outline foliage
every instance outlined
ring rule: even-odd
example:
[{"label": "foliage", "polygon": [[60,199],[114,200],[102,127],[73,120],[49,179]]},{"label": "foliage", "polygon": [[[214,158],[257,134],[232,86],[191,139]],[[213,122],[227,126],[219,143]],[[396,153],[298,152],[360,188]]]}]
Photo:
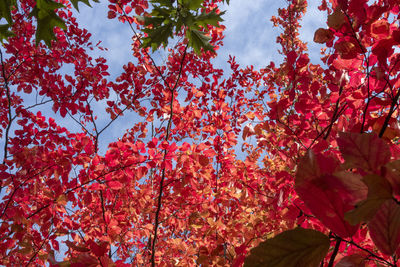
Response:
[{"label": "foliage", "polygon": [[184,26],[186,32],[185,36],[188,41],[188,45],[194,49],[195,53],[199,55],[201,52],[201,48],[212,51],[213,47],[209,42],[210,39],[202,29],[207,29],[208,25],[218,26],[218,22],[223,21],[221,17],[224,12],[217,14],[216,12],[217,8],[209,12],[203,11],[198,14],[204,0],[177,0],[177,6],[174,6],[174,1],[166,0],[152,0],[153,6],[152,10],[148,16],[143,16],[139,17],[139,21],[143,22],[146,27],[143,31],[148,34],[143,39],[142,47],[152,47],[153,51],[159,48],[162,43],[166,47],[168,43],[168,39],[174,35],[179,33]]},{"label": "foliage", "polygon": [[[33,9],[31,10],[30,15],[36,18],[37,22],[37,26],[35,38],[36,38],[36,45],[42,40],[47,44],[45,45],[51,46],[51,41],[56,39],[56,38],[53,32],[54,27],[58,27],[66,30],[65,22],[56,14],[56,10],[64,6],[67,2],[65,1],[61,3],[51,0],[37,0],[35,5]],[[18,4],[17,0],[3,0],[0,4],[0,19],[5,19],[8,23],[0,25],[0,41],[2,42],[9,37],[13,35],[13,33],[10,28],[14,22],[12,15],[12,10],[18,9]],[[79,10],[78,5],[79,2],[82,2],[89,6],[90,6],[89,0],[71,0],[71,2],[76,9]],[[98,2],[98,0],[94,0],[92,1]],[[21,2],[22,5],[26,3]]]},{"label": "foliage", "polygon": [[[132,61],[128,61],[115,79],[110,76],[106,59],[100,57],[92,58],[88,52],[104,48],[92,43],[90,33],[78,25],[67,2],[21,0],[17,2],[2,1],[0,15],[9,23],[0,27],[2,38],[7,38],[0,50],[1,83],[0,116],[3,158],[0,167],[0,264],[7,266],[31,265],[74,266],[291,266],[397,266],[400,253],[400,157],[398,116],[400,57],[400,31],[397,21],[400,11],[397,0],[355,0],[321,1],[320,9],[327,12],[327,27],[315,30],[314,41],[322,45],[322,65],[310,62],[306,44],[299,39],[300,20],[306,11],[307,1],[290,0],[271,21],[282,31],[278,39],[282,60],[257,70],[252,66],[242,67],[230,56],[228,72],[215,68],[212,61],[223,41],[220,6],[222,0],[200,1],[150,1],[110,0],[108,17],[129,24],[132,30]],[[121,137],[110,141],[111,131],[121,120],[130,127]],[[157,63],[149,50],[168,45],[163,63]],[[43,38],[52,47],[40,44]],[[67,74],[64,67],[73,68]]]}]

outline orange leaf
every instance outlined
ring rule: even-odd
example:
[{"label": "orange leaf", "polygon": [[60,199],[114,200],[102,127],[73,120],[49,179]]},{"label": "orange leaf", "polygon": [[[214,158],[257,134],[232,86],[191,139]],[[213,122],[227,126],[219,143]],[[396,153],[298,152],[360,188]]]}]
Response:
[{"label": "orange leaf", "polygon": [[339,30],[344,23],[346,22],[346,18],[343,12],[338,8],[333,12],[333,13],[328,16],[328,26],[336,30]]},{"label": "orange leaf", "polygon": [[314,42],[323,44],[324,43],[328,42],[328,41],[332,40],[333,36],[333,32],[328,29],[318,28],[320,29],[317,29],[314,35]]}]

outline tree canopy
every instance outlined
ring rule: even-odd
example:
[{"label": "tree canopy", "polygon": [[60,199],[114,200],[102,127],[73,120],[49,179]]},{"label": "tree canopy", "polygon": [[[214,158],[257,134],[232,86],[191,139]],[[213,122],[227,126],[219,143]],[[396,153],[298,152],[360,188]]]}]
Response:
[{"label": "tree canopy", "polygon": [[[94,44],[90,33],[77,23],[71,8],[78,9],[79,2],[90,4],[89,0],[5,0],[0,3],[0,18],[7,23],[0,26],[1,47],[0,52],[0,131],[2,151],[0,169],[0,264],[7,266],[321,266],[397,266],[400,255],[400,138],[399,118],[400,29],[398,23],[400,8],[397,0],[322,0],[318,8],[326,13],[326,27],[315,29],[314,42],[323,45],[320,62],[311,62],[305,43],[298,37],[302,18],[307,11],[307,0],[288,0],[271,20],[280,33],[276,40],[282,60],[257,69],[252,66],[240,67],[233,54],[228,61],[229,69],[224,71],[213,64],[224,39],[223,10],[223,0],[109,0],[108,19],[126,23],[132,31],[132,53],[117,78],[110,77],[107,59],[92,56],[91,51],[106,50],[98,44]],[[128,130],[110,143],[105,135],[124,117],[131,118]],[[165,58],[161,63],[155,60],[153,52],[161,49]]]}]

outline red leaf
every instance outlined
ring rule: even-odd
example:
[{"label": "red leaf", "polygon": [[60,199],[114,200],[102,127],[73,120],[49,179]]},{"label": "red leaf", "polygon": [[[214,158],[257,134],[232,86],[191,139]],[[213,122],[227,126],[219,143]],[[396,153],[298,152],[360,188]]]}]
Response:
[{"label": "red leaf", "polygon": [[346,256],[341,259],[335,266],[336,267],[362,267],[366,266],[366,257],[365,255],[357,254],[351,254],[353,255]]},{"label": "red leaf", "polygon": [[103,241],[104,242],[100,242],[99,244],[91,240],[88,242],[92,252],[98,257],[102,257],[108,250],[108,243]]},{"label": "red leaf", "polygon": [[334,36],[331,30],[327,29],[319,28],[314,34],[314,42],[322,44],[323,43],[325,43],[333,39]]},{"label": "red leaf", "polygon": [[350,168],[359,168],[365,171],[379,171],[379,168],[389,162],[391,155],[389,147],[386,142],[381,139],[375,134],[369,134],[365,133],[361,134],[355,133],[339,133],[339,137],[337,140],[340,150],[346,162],[346,166]]},{"label": "red leaf", "polygon": [[351,237],[357,230],[359,226],[353,226],[344,220],[344,214],[354,207],[348,201],[350,195],[349,191],[339,178],[335,177],[332,173],[338,165],[332,158],[328,158],[318,154],[316,156],[311,150],[301,161],[298,167],[299,169],[296,175],[295,184],[295,189],[297,193],[314,215],[325,225],[337,234],[343,237]]},{"label": "red leaf", "polygon": [[392,255],[396,251],[399,246],[400,242],[400,206],[393,200],[387,200],[380,208],[368,225],[370,231],[370,235],[373,241],[378,248],[383,253],[387,255]]},{"label": "red leaf", "polygon": [[120,182],[116,181],[110,181],[107,183],[110,188],[114,190],[119,190],[123,188],[123,186]]}]

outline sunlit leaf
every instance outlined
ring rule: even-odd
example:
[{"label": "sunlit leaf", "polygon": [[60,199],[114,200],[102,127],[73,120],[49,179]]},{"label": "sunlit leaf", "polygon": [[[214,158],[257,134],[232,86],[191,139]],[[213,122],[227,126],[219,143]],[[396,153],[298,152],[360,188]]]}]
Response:
[{"label": "sunlit leaf", "polygon": [[382,166],[389,162],[391,154],[389,147],[385,141],[379,138],[376,134],[372,133],[365,133],[361,134],[357,133],[340,133],[337,141],[341,152],[346,162],[346,166],[350,168],[359,168],[364,170],[377,171]]},{"label": "sunlit leaf", "polygon": [[310,210],[321,222],[338,235],[346,237],[350,237],[357,231],[358,227],[350,225],[344,218],[344,214],[353,208],[352,204],[353,197],[351,192],[355,189],[348,189],[346,185],[341,181],[343,178],[337,177],[332,173],[338,165],[332,158],[326,157],[319,154],[315,154],[310,150],[303,159],[299,163],[295,181],[295,189],[300,198],[307,206]]}]

